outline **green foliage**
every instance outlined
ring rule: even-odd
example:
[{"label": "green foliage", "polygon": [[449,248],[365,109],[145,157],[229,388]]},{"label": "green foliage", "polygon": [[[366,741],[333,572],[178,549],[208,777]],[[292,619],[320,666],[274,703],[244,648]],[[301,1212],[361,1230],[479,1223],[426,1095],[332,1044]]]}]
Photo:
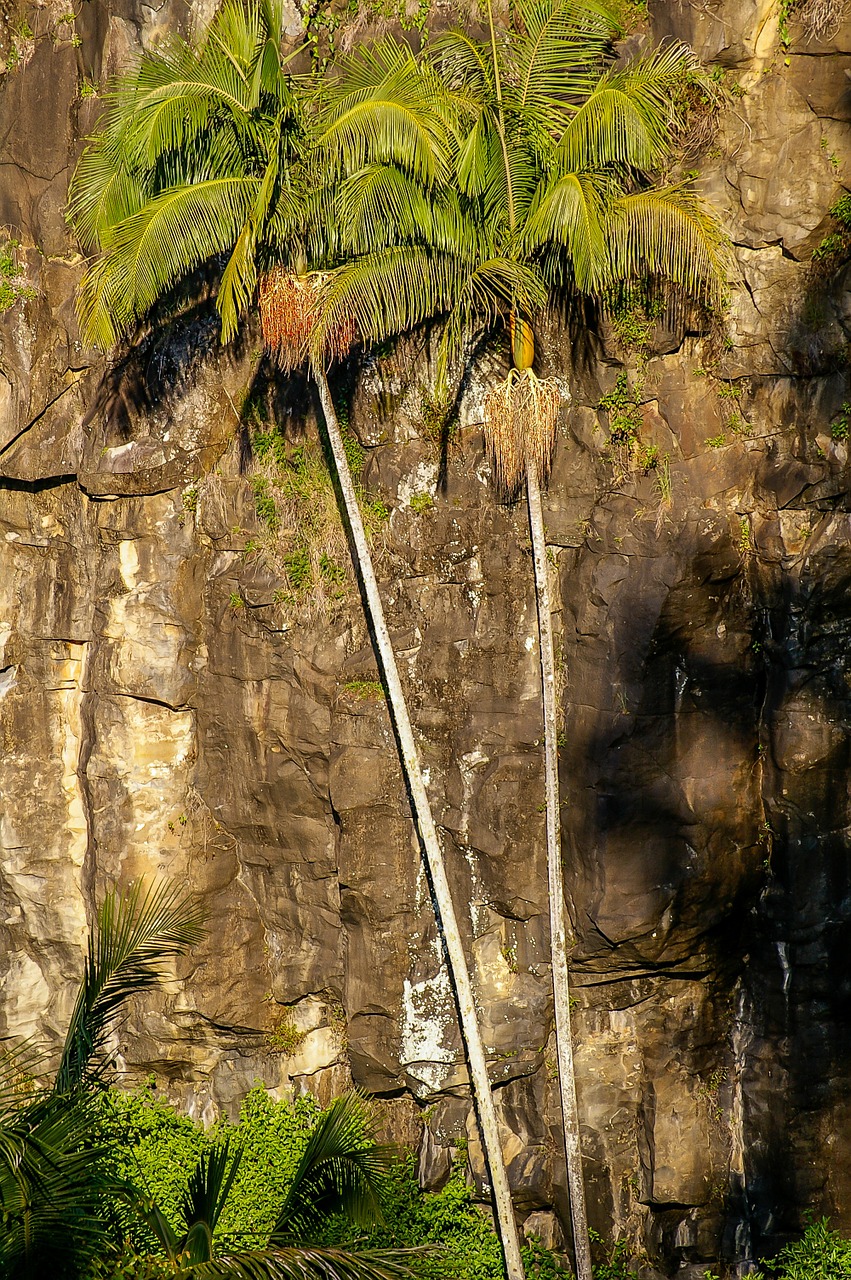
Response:
[{"label": "green foliage", "polygon": [[[252,429],[252,448],[257,469],[251,480],[255,510],[265,532],[256,549],[282,577],[286,586],[276,592],[276,601],[289,616],[301,618],[316,613],[330,615],[347,599],[352,581],[348,549],[340,515],[329,450],[324,444],[308,440],[294,445],[277,426],[265,422],[261,406],[251,402],[244,410]],[[359,480],[365,460],[363,447],[348,426],[345,402],[341,412],[341,429],[367,535],[373,540],[390,516],[387,505],[379,496],[367,491]]]},{"label": "green foliage", "polygon": [[420,432],[432,445],[441,448],[450,443],[457,435],[458,427],[457,413],[449,400],[449,392],[438,389],[433,393],[426,387],[421,387]]},{"label": "green foliage", "polygon": [[625,1240],[617,1239],[609,1245],[599,1233],[591,1229],[589,1235],[597,1259],[594,1265],[594,1280],[635,1280],[635,1270],[630,1264],[629,1246]]},{"label": "green foliage", "polygon": [[283,1016],[276,1020],[272,1028],[265,1036],[266,1043],[273,1052],[285,1055],[292,1055],[301,1047],[306,1037],[306,1033],[300,1030],[292,1020]]},{"label": "green foliage", "polygon": [[844,441],[848,439],[851,434],[851,402],[845,400],[838,414],[834,419],[831,425],[831,435],[834,441]]},{"label": "green foliage", "polygon": [[836,224],[835,229],[827,234],[813,252],[813,261],[820,272],[833,272],[843,265],[851,255],[851,195],[846,194],[839,198],[831,207],[829,211]]},{"label": "green foliage", "polygon": [[[188,1116],[179,1114],[165,1099],[157,1095],[154,1079],[135,1094],[112,1089],[105,1093],[100,1103],[102,1136],[109,1150],[115,1176],[133,1182],[153,1198],[174,1225],[180,1222],[182,1202],[191,1172],[200,1158],[224,1139],[239,1140],[242,1153],[239,1169],[219,1225],[220,1234],[243,1233],[265,1239],[272,1229],[298,1161],[305,1149],[312,1127],[321,1111],[310,1095],[291,1101],[275,1101],[261,1085],[252,1089],[243,1101],[236,1125],[221,1119],[208,1131]],[[143,1243],[144,1231],[136,1231],[137,1244]]]},{"label": "green foliage", "polygon": [[722,432],[713,437],[706,438],[705,442],[707,446],[717,449],[725,446],[727,442],[725,434]]},{"label": "green foliage", "polygon": [[624,34],[628,34],[647,21],[649,16],[647,0],[615,0],[610,6]]},{"label": "green foliage", "polygon": [[6,67],[11,72],[26,62],[34,39],[34,32],[25,18],[21,18],[16,22],[11,24],[8,32],[9,44],[5,59]]},{"label": "green foliage", "polygon": [[21,300],[31,299],[36,296],[36,292],[28,283],[18,269],[16,252],[21,243],[15,239],[0,240],[0,316]]},{"label": "green foliage", "polygon": [[422,514],[433,510],[434,506],[434,501],[432,495],[427,491],[421,491],[411,495],[409,502],[411,510],[416,514]]},{"label": "green foliage", "polygon": [[[157,1093],[153,1079],[135,1094],[110,1089],[99,1099],[99,1132],[108,1151],[111,1174],[141,1186],[174,1225],[179,1225],[190,1173],[200,1160],[227,1143],[241,1151],[238,1170],[213,1238],[224,1244],[231,1238],[266,1240],[287,1198],[294,1174],[322,1112],[310,1096],[276,1102],[259,1084],[246,1096],[235,1124],[222,1119],[206,1132],[198,1122],[178,1113]],[[465,1179],[466,1143],[461,1141],[452,1175],[440,1193],[423,1194],[417,1184],[415,1158],[410,1154],[397,1160],[383,1185],[383,1225],[373,1226],[365,1238],[363,1228],[339,1216],[325,1222],[316,1241],[327,1247],[349,1247],[356,1241],[373,1249],[419,1249],[426,1245],[432,1252],[406,1259],[421,1280],[505,1280],[501,1249],[488,1214],[474,1200]],[[532,1239],[522,1250],[528,1280],[570,1280],[571,1273],[564,1260]],[[601,1269],[595,1267],[595,1280],[627,1280],[623,1246],[615,1245],[613,1262],[607,1252]],[[131,1239],[139,1249],[151,1245],[142,1226],[132,1228]],[[100,1274],[116,1278],[124,1274],[116,1267]],[[127,1276],[133,1275],[128,1255]]]},{"label": "green foliage", "polygon": [[598,408],[608,413],[610,438],[617,443],[631,443],[637,440],[642,424],[641,402],[639,388],[631,385],[628,372],[624,369],[617,377],[614,388],[599,400]]},{"label": "green foliage", "polygon": [[347,25],[361,18],[397,23],[406,31],[417,31],[423,39],[428,38],[426,29],[430,10],[430,0],[418,0],[415,7],[409,6],[406,0],[349,0],[344,9],[337,0],[319,0],[308,12],[305,30],[305,40],[311,55],[312,72],[317,76],[322,75],[338,53],[339,37]]},{"label": "green foliage", "polygon": [[[808,1225],[801,1239],[785,1245],[773,1260],[762,1265],[781,1280],[847,1280],[851,1273],[851,1241],[842,1237],[839,1232],[831,1229],[826,1218]],[[758,1280],[765,1280],[764,1275],[757,1274]]]},{"label": "green foliage", "polygon": [[385,1208],[385,1227],[376,1232],[369,1242],[386,1247],[437,1246],[436,1252],[415,1261],[416,1275],[428,1280],[503,1280],[504,1272],[500,1245],[492,1225],[481,1208],[474,1203],[464,1176],[465,1151],[461,1156],[444,1188],[438,1193],[423,1195],[417,1186],[414,1156],[407,1156],[395,1169]]},{"label": "green foliage", "polygon": [[779,0],[779,29],[780,43],[783,50],[788,50],[791,44],[791,37],[789,29],[789,21],[795,9],[800,6],[801,0]]},{"label": "green foliage", "polygon": [[341,686],[344,692],[361,701],[376,701],[385,699],[385,691],[380,681],[372,679],[356,678],[346,682]]},{"label": "green foliage", "polygon": [[96,929],[90,935],[83,974],[53,1086],[36,1083],[45,1063],[29,1045],[7,1048],[0,1058],[0,1240],[0,1274],[9,1279],[26,1276],[77,1277],[90,1259],[111,1246],[113,1212],[127,1191],[113,1176],[99,1129],[96,1107],[98,1091],[111,1067],[104,1046],[129,997],[157,985],[163,964],[198,944],[201,934],[198,908],[167,883],[147,890],[137,883],[123,892],[110,891],[99,910]]}]

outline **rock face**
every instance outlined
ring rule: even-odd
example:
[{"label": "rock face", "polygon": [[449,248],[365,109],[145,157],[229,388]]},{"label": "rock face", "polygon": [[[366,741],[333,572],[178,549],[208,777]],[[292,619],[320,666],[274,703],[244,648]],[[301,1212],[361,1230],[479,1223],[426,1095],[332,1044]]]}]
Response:
[{"label": "rock face", "polygon": [[[720,206],[736,249],[727,346],[658,324],[641,396],[647,468],[611,445],[599,403],[628,357],[611,334],[577,349],[555,328],[544,345],[553,370],[572,385],[546,507],[563,672],[563,833],[572,919],[579,1089],[592,1222],[605,1235],[623,1235],[660,1270],[743,1264],[796,1228],[809,1208],[851,1229],[851,1146],[844,1118],[851,1056],[849,725],[851,714],[851,551],[846,430],[831,431],[848,399],[849,277],[810,268],[847,170],[851,23],[819,43],[792,23],[789,55],[780,46],[774,2],[652,5],[652,38],[681,37],[724,69],[731,92],[700,165],[704,192]],[[168,323],[109,366],[79,343],[72,305],[81,262],[62,220],[69,174],[98,107],[94,89],[141,44],[210,16],[203,6],[88,0],[73,26],[54,3],[6,12],[5,74],[0,79],[0,221],[21,241],[17,265],[31,291],[0,317],[0,895],[1,1033],[62,1035],[80,966],[81,943],[104,885],[164,872],[204,897],[210,936],[162,994],[137,1009],[117,1046],[131,1077],[151,1071],[195,1115],[233,1107],[256,1079],[329,1097],[352,1079],[385,1099],[396,1137],[419,1146],[423,1184],[440,1185],[459,1137],[468,1137],[472,1178],[485,1178],[449,984],[369,640],[354,595],[330,620],[275,604],[281,577],[252,548],[261,531],[250,481],[251,443],[235,409],[253,373],[255,335],[223,354],[209,314]],[[459,434],[443,450],[424,433],[419,365],[403,350],[366,366],[350,414],[366,455],[364,481],[392,510],[380,558],[382,589],[410,696],[478,992],[516,1202],[534,1232],[560,1242],[554,1210],[566,1222],[549,981],[539,680],[530,551],[524,509],[495,502],[481,440],[481,368],[464,396]],[[279,412],[297,438],[316,429],[312,393],[296,380],[280,392]]]}]

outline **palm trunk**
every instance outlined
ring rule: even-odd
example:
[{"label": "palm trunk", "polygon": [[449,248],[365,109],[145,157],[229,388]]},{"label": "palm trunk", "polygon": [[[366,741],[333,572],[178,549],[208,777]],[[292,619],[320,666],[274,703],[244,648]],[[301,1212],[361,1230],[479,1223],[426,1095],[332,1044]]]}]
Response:
[{"label": "palm trunk", "polygon": [[570,1003],[564,882],[561,856],[556,694],[554,654],[545,534],[539,478],[535,461],[527,455],[526,464],[527,492],[533,554],[537,610],[538,614],[545,740],[546,822],[552,965],[556,1039],[568,1185],[576,1266],[577,1280],[592,1280],[592,1271],[584,1186],[570,1016]]},{"label": "palm trunk", "polygon": [[483,1143],[491,1178],[495,1207],[509,1280],[525,1280],[510,1190],[500,1142],[498,1125],[470,977],[440,845],[423,777],[414,735],[385,617],[358,503],[325,371],[313,368],[357,556],[360,571],[401,750],[403,770],[408,783],[417,824],[430,875],[446,954],[453,979]]}]

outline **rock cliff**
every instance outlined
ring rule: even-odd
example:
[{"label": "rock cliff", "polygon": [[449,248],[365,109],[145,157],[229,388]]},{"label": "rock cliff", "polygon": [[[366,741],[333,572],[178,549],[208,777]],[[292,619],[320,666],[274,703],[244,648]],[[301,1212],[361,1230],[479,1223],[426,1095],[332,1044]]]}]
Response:
[{"label": "rock cliff", "polygon": [[[850,274],[811,265],[848,174],[850,20],[816,35],[792,15],[786,47],[773,0],[659,0],[632,40],[682,37],[720,71],[726,94],[698,149],[701,188],[721,209],[736,250],[726,342],[658,320],[644,379],[617,380],[636,358],[613,329],[554,325],[545,344],[552,371],[572,387],[546,506],[563,673],[561,763],[565,855],[572,920],[580,1103],[593,1226],[626,1237],[658,1269],[698,1277],[709,1264],[740,1266],[799,1226],[808,1208],[851,1228],[851,1145],[844,1107],[851,1087],[851,878],[848,767],[851,702],[851,518],[848,505]],[[263,534],[251,481],[251,438],[238,408],[257,363],[257,334],[223,353],[205,308],[160,327],[108,363],[79,343],[72,300],[82,261],[63,221],[67,183],[106,77],[163,32],[204,22],[209,5],[84,0],[71,11],[56,0],[4,0],[0,94],[0,228],[19,244],[3,277],[14,298],[0,319],[0,977],[2,1034],[60,1034],[69,1014],[85,931],[104,884],[158,871],[187,883],[207,904],[209,940],[123,1028],[117,1053],[133,1079],[150,1072],[195,1115],[233,1108],[255,1079],[330,1096],[352,1079],[386,1100],[392,1132],[418,1148],[424,1184],[439,1184],[459,1138],[468,1137],[472,1177],[484,1177],[451,995],[368,635],[353,591],[328,620],[305,604],[281,610],[279,572],[255,549]],[[530,550],[524,509],[495,501],[482,446],[480,376],[469,379],[456,434],[437,442],[423,426],[422,351],[404,348],[373,358],[346,393],[365,457],[364,482],[392,512],[380,545],[381,584],[408,687],[474,972],[517,1204],[540,1233],[564,1210],[548,965],[541,728]],[[296,440],[316,430],[311,389],[294,379],[270,390],[277,418]],[[640,448],[609,438],[618,396],[639,423]]]}]

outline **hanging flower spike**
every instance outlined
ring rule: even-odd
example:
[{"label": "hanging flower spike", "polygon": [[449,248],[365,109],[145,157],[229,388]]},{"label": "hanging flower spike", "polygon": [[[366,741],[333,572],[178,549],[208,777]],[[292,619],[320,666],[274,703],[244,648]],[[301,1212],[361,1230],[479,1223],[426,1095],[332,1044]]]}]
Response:
[{"label": "hanging flower spike", "polygon": [[[320,295],[326,276],[320,272],[302,276],[279,265],[265,274],[260,281],[259,302],[264,341],[282,369],[289,371],[302,365],[307,357],[309,341],[318,317]],[[345,357],[355,341],[356,331],[353,319],[347,319],[331,327],[322,352],[328,365]]]},{"label": "hanging flower spike", "polygon": [[561,401],[561,392],[557,382],[551,379],[538,379],[530,368],[523,371],[511,369],[506,379],[489,390],[485,398],[484,411],[485,439],[497,486],[508,497],[515,496],[524,478],[527,459],[535,463],[540,480],[545,482],[549,474],[555,443],[557,422]]}]

